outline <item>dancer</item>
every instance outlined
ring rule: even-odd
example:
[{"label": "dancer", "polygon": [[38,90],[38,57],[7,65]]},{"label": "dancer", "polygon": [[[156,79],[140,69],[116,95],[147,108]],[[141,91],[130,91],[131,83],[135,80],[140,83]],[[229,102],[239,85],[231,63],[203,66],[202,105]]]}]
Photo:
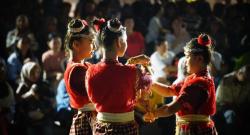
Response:
[{"label": "dancer", "polygon": [[215,89],[213,79],[209,76],[207,67],[211,60],[211,40],[209,36],[205,34],[201,34],[196,38],[192,39],[184,48],[186,57],[186,61],[187,71],[192,74],[186,78],[183,82],[175,84],[171,86],[164,85],[159,83],[154,83],[151,88],[158,93],[163,96],[178,96],[175,100],[169,104],[165,105],[153,112],[145,114],[143,118],[147,121],[153,121],[159,117],[167,117],[176,113],[176,135],[216,135],[217,133],[213,122],[210,117],[210,116],[215,114],[216,109],[215,100]]},{"label": "dancer", "polygon": [[[102,24],[101,25],[101,29],[99,35],[100,43],[102,46],[103,58],[100,62],[95,65],[91,66],[88,70],[86,74],[86,83],[88,95],[90,100],[94,103],[96,107],[97,115],[97,121],[94,127],[93,134],[98,135],[108,134],[131,135],[138,135],[138,127],[134,119],[134,106],[136,101],[136,97],[140,97],[140,101],[145,101],[149,91],[148,89],[151,83],[151,78],[147,75],[142,73],[136,66],[132,65],[124,65],[118,61],[118,57],[123,57],[127,47],[127,39],[126,30],[118,19],[112,19]],[[148,57],[139,56],[135,58],[128,60],[128,64],[134,63],[141,64],[146,64],[150,61]]]},{"label": "dancer", "polygon": [[78,110],[78,112],[73,118],[73,119],[70,131],[70,135],[88,135],[92,134],[92,124],[94,123],[96,115],[95,114],[95,108],[93,104],[89,101],[85,87],[84,78],[85,80],[85,75],[86,71],[90,65],[90,63],[84,62],[84,58],[90,58],[94,47],[94,32],[85,20],[74,19],[69,22],[65,42],[65,48],[69,56],[69,60],[64,74],[64,81],[65,79],[66,88],[70,98],[70,103],[71,107]]}]

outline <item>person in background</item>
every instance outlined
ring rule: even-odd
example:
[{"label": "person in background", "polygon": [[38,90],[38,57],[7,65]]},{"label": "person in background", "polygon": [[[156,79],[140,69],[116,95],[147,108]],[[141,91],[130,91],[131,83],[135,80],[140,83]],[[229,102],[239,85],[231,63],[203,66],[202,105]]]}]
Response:
[{"label": "person in background", "polygon": [[59,27],[58,24],[58,19],[56,17],[52,16],[45,16],[47,17],[43,16],[45,17],[41,18],[40,27],[42,28],[38,29],[37,34],[39,38],[37,40],[39,41],[40,49],[37,55],[38,55],[39,59],[43,58],[42,57],[42,54],[48,50],[49,49],[50,49],[48,45],[49,37],[50,34],[53,33],[59,34],[59,33],[61,34],[58,27]]},{"label": "person in background", "polygon": [[33,33],[30,30],[29,25],[29,21],[27,16],[25,15],[19,15],[16,19],[16,27],[12,30],[8,32],[6,40],[6,47],[9,51],[9,53],[12,53],[14,50],[16,46],[18,41],[23,37],[25,36],[29,37],[30,41],[30,48],[34,51],[38,49],[38,44]]},{"label": "person in background", "polygon": [[145,49],[144,38],[142,34],[140,32],[134,31],[134,27],[135,23],[133,18],[130,16],[124,18],[124,26],[126,27],[127,37],[128,35],[127,41],[128,47],[126,51],[125,56],[127,59],[131,57],[133,57],[144,53]]},{"label": "person in background", "polygon": [[65,55],[64,51],[61,50],[62,44],[61,38],[58,34],[54,33],[50,33],[48,36],[48,41],[47,43],[50,49],[43,53],[42,58],[42,63],[44,71],[44,79],[51,83],[52,89],[55,93],[57,86],[59,82],[63,77],[63,72],[61,68],[61,64],[65,57]]},{"label": "person in background", "polygon": [[165,33],[166,31],[166,30],[163,26],[161,21],[164,16],[164,9],[161,5],[157,5],[155,8],[156,12],[154,16],[151,18],[147,29],[147,33],[145,37],[146,44],[145,49],[146,47],[146,51],[145,53],[150,56],[153,53],[154,49],[154,41],[158,39],[157,38],[162,34],[160,33]]},{"label": "person in background", "polygon": [[8,80],[13,88],[13,89],[17,89],[16,88],[20,80],[20,74],[23,64],[24,64],[29,61],[37,61],[37,59],[34,55],[31,49],[30,50],[31,40],[26,36],[23,37],[19,39],[16,47],[14,52],[11,53],[7,60],[8,76]]},{"label": "person in background", "polygon": [[13,90],[9,83],[7,81],[7,69],[5,61],[0,56],[0,84],[1,88],[0,93],[0,134],[3,135],[7,135],[11,133],[9,130],[10,128],[11,130],[10,125],[13,120],[14,112],[14,106],[15,102]]},{"label": "person in background", "polygon": [[[158,39],[155,43],[156,51],[151,55],[150,60],[152,68],[154,72],[153,77],[154,81],[160,82],[161,83],[170,85],[176,77],[176,73],[177,67],[173,65],[173,60],[175,56],[175,54],[171,51],[169,49],[168,43],[165,38],[161,36]],[[157,120],[157,123],[160,128],[162,132],[162,134],[172,134],[174,131],[174,124],[173,124],[175,119],[173,115],[172,117],[165,118],[161,118]],[[157,107],[159,107],[166,103],[168,103],[172,101],[172,97],[170,97],[166,98],[160,95],[155,92],[151,93],[156,97],[158,96],[162,101],[161,104],[158,104]]]},{"label": "person in background", "polygon": [[180,58],[178,62],[177,73],[177,79],[172,83],[175,84],[185,81],[184,80],[188,75],[186,67],[186,57],[184,56]]},{"label": "person in background", "polygon": [[247,132],[249,128],[250,127],[248,123],[250,119],[249,115],[250,109],[249,105],[250,103],[250,82],[249,84],[250,79],[249,74],[250,76],[250,65],[245,65],[239,69],[232,72],[228,74],[224,75],[217,89],[216,94],[216,102],[218,110],[215,119],[217,123],[218,131],[221,134],[226,135],[243,134]]},{"label": "person in background", "polygon": [[65,132],[69,133],[70,127],[72,122],[73,114],[74,116],[74,111],[71,107],[69,101],[69,96],[67,92],[65,82],[62,78],[58,85],[56,99],[57,108],[56,109],[56,115],[58,122],[60,122],[61,123],[57,124],[63,128]]},{"label": "person in background", "polygon": [[161,20],[164,14],[164,8],[159,5],[156,9],[155,14],[150,20],[148,27],[148,32],[146,36],[146,43],[148,44],[152,42],[154,42],[154,40],[155,40],[159,37],[160,31],[162,31],[164,29],[162,25]]},{"label": "person in background", "polygon": [[215,87],[217,88],[218,85],[220,80],[222,77],[221,75],[223,71],[222,71],[224,61],[223,63],[223,60],[222,55],[218,52],[213,50],[211,56],[211,63],[209,67],[209,71],[214,78]]},{"label": "person in background", "polygon": [[160,82],[166,84],[170,84],[170,81],[167,79],[171,77],[171,72],[175,72],[176,71],[176,67],[173,66],[172,63],[175,56],[175,54],[171,51],[169,50],[168,46],[168,42],[167,42],[164,37],[160,38],[155,42],[156,50],[150,57],[150,60],[153,71],[154,71],[153,78],[155,81]]},{"label": "person in background", "polygon": [[[67,93],[66,86],[64,79],[65,78],[62,78],[59,83],[57,89],[56,95],[56,99],[55,122],[54,122],[59,128],[59,130],[58,130],[60,133],[57,134],[61,134],[62,131],[66,135],[67,134],[69,134],[70,128],[72,121],[73,116],[74,114],[74,110],[70,105],[69,94]],[[61,64],[61,68],[63,72],[65,72],[68,61],[66,57],[62,62]]]},{"label": "person in background", "polygon": [[169,49],[175,53],[175,55],[183,54],[184,51],[183,48],[186,44],[191,38],[190,35],[187,30],[187,24],[184,22],[182,17],[181,16],[177,16],[172,20],[171,27],[171,28],[173,32],[170,33],[170,32],[166,34],[166,38],[169,43]]},{"label": "person in background", "polygon": [[54,96],[49,89],[49,85],[41,80],[40,78],[41,69],[39,65],[37,63],[33,62],[28,62],[23,65],[20,75],[21,77],[21,81],[16,91],[16,116],[18,125],[23,132],[26,132],[23,134],[32,135],[42,135],[46,134],[47,135],[51,135],[53,134],[53,130],[52,128],[53,122],[52,118],[53,114],[53,103],[54,105],[53,96]]}]

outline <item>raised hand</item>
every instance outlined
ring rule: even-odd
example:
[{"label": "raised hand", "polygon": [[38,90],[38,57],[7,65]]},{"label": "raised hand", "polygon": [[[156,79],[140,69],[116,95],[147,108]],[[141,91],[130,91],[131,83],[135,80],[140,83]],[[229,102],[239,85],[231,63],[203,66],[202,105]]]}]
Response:
[{"label": "raised hand", "polygon": [[141,55],[137,55],[139,56],[132,57],[127,60],[127,64],[140,64],[145,66],[149,65],[150,61],[150,58],[147,56],[143,54]]}]

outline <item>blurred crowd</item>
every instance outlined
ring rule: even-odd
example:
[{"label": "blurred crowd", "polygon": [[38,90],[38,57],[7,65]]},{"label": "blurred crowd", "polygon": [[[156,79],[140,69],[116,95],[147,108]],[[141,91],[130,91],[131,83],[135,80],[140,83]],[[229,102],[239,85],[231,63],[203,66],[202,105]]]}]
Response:
[{"label": "blurred crowd", "polygon": [[[250,111],[250,65],[250,3],[243,0],[238,0],[232,4],[230,0],[221,0],[212,5],[205,0],[190,1],[180,0],[173,1],[169,0],[79,0],[74,8],[71,3],[61,0],[10,0],[1,2],[0,9],[0,110],[0,134],[3,135],[13,134],[32,135],[68,134],[72,118],[75,111],[70,107],[68,97],[63,79],[63,75],[67,61],[67,55],[64,51],[64,38],[67,28],[67,23],[73,18],[81,18],[91,22],[96,18],[105,18],[107,19],[116,17],[122,20],[124,26],[126,27],[128,39],[128,48],[125,57],[119,60],[125,61],[129,58],[143,53],[150,57],[151,61],[151,65],[154,72],[153,79],[162,83],[171,84],[184,79],[187,73],[185,73],[185,60],[183,48],[188,41],[201,33],[207,33],[212,37],[213,45],[212,63],[210,65],[210,73],[214,78],[216,86],[217,112],[214,118],[216,127],[219,133],[223,135],[230,135],[248,131],[250,118],[248,114]],[[159,119],[156,123],[148,124],[138,120],[141,127],[141,134],[144,135],[153,133],[156,134],[174,134],[175,120],[173,116],[169,118]],[[101,52],[97,50],[90,62],[95,63],[101,59]],[[158,105],[167,103],[173,99],[165,98]]]}]

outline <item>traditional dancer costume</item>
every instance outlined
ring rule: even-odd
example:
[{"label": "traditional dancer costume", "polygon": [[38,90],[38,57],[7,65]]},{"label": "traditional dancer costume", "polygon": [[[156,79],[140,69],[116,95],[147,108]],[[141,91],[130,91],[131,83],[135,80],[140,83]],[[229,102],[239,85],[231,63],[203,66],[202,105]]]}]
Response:
[{"label": "traditional dancer costume", "polygon": [[190,134],[194,135],[198,134],[199,135],[213,135],[217,134],[215,129],[214,124],[210,117],[211,115],[215,114],[216,109],[215,98],[215,89],[214,85],[213,80],[208,74],[207,70],[189,76],[185,79],[184,83],[180,83],[178,84],[172,85],[172,87],[175,91],[177,98],[176,100],[180,103],[181,103],[181,109],[177,112],[176,129],[176,135],[186,135]]},{"label": "traditional dancer costume", "polygon": [[[67,91],[69,95],[70,99],[70,103],[71,107],[78,110],[78,113],[74,115],[72,122],[70,133],[72,135],[91,135],[92,133],[92,126],[95,121],[96,114],[94,105],[90,102],[87,93],[85,86],[85,74],[87,70],[91,64],[90,63],[82,62],[74,62],[73,60],[68,62],[64,75],[64,79]],[[74,32],[78,34],[73,35],[75,37],[80,38],[90,36],[83,33],[78,33],[80,32],[87,26],[87,22],[83,22],[83,26],[80,28],[72,28],[74,29],[69,28],[72,32],[74,34]]]},{"label": "traditional dancer costume", "polygon": [[[115,19],[106,23],[108,24],[104,26],[104,20],[99,21],[103,26],[100,32],[100,43],[104,45],[103,53],[104,58],[98,63],[89,67],[89,68],[86,74],[86,82],[87,92],[90,100],[95,104],[96,110],[98,112],[97,117],[97,121],[94,127],[93,134],[98,135],[111,134],[118,135],[138,135],[138,127],[134,119],[134,107],[139,93],[145,93],[141,90],[149,90],[149,86],[151,85],[151,77],[145,74],[134,65],[124,65],[118,61],[118,54],[113,55],[114,57],[107,58],[106,56],[115,52],[114,46],[116,45],[114,41],[118,41],[121,48],[124,47],[123,51],[127,50],[126,49],[126,30],[120,23],[118,19]],[[113,27],[112,24],[114,24],[118,27]]]},{"label": "traditional dancer costume", "polygon": [[[172,88],[176,96],[177,96],[176,100],[180,103],[181,106],[179,111],[177,111],[176,117],[176,135],[216,135],[217,133],[213,122],[210,117],[215,114],[216,110],[215,93],[215,88],[213,80],[209,73],[207,68],[204,69],[192,74],[185,79],[183,83],[172,84]],[[199,55],[203,57],[203,61],[206,67],[210,60],[209,57],[212,55],[209,55],[210,51],[211,41],[210,37],[202,33],[198,38],[190,41],[185,48],[184,47],[186,55]]]},{"label": "traditional dancer costume", "polygon": [[79,135],[88,135],[92,133],[91,126],[92,125],[94,121],[93,121],[95,116],[93,112],[94,111],[95,111],[94,105],[89,101],[85,87],[85,82],[84,80],[86,71],[89,66],[89,64],[85,63],[80,63],[68,62],[64,77],[67,91],[69,95],[70,99],[70,104],[74,109],[78,109],[78,114],[75,115],[73,119],[72,124],[70,131],[70,134]]},{"label": "traditional dancer costume", "polygon": [[135,66],[124,65],[115,60],[107,60],[103,59],[102,61],[95,65],[89,68],[86,74],[86,82],[88,94],[91,101],[95,104],[97,112],[98,112],[97,117],[97,121],[94,132],[96,135],[101,134],[108,134],[113,133],[111,134],[128,135],[138,135],[138,129],[136,124],[134,120],[134,107],[136,99],[136,94],[137,90],[142,89],[149,86],[151,79],[147,75],[143,75]]}]

